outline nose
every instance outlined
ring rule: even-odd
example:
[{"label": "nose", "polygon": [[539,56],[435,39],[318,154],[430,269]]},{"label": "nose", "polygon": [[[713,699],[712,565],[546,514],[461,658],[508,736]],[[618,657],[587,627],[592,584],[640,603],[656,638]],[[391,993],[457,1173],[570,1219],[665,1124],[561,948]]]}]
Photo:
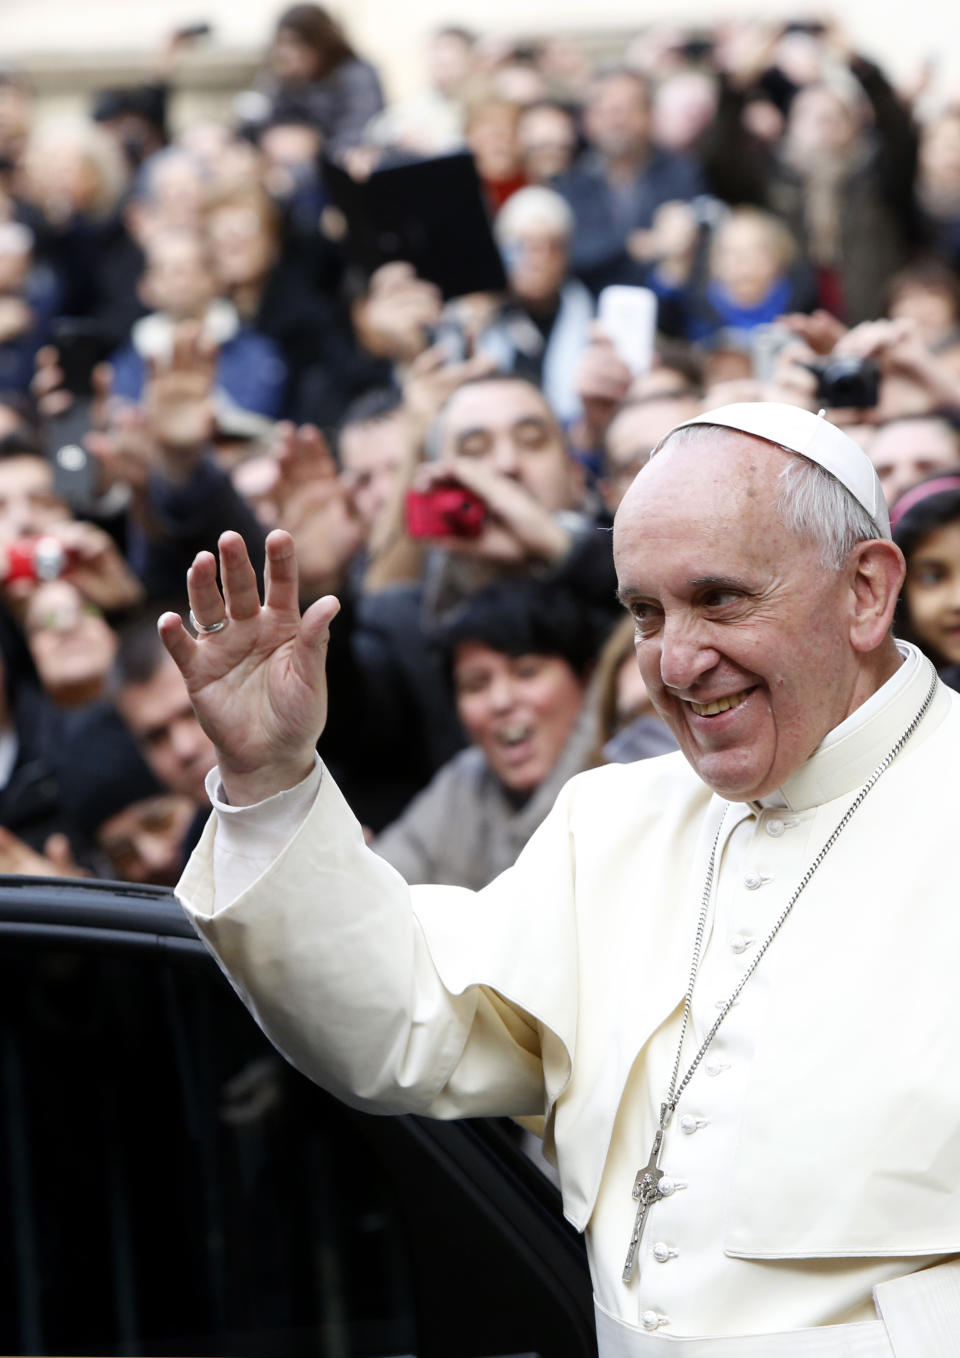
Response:
[{"label": "nose", "polygon": [[175,845],[169,838],[153,833],[143,833],[136,841],[137,854],[148,874],[147,880],[168,872],[174,860]]},{"label": "nose", "polygon": [[680,691],[690,690],[719,663],[720,653],[713,643],[710,630],[702,620],[666,615],[660,635],[660,677],[665,687]]},{"label": "nose", "polygon": [[498,715],[502,715],[510,710],[514,704],[515,698],[514,686],[511,678],[507,673],[496,677],[491,683],[488,692],[488,698],[492,711]]},{"label": "nose", "polygon": [[179,718],[173,725],[171,732],[171,740],[177,759],[181,765],[186,766],[197,760],[200,756],[205,739],[199,724],[193,716]]},{"label": "nose", "polygon": [[497,441],[494,448],[493,467],[498,474],[514,479],[519,479],[520,471],[520,465],[517,448],[512,438],[507,435],[502,435]]},{"label": "nose", "polygon": [[4,534],[12,538],[29,537],[37,536],[40,530],[34,509],[29,500],[25,498],[7,503],[4,516]]}]

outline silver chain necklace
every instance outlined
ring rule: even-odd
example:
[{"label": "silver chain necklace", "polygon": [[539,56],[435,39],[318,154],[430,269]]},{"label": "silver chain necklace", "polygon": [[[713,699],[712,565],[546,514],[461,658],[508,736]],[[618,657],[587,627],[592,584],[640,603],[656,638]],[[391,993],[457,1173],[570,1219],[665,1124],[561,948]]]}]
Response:
[{"label": "silver chain necklace", "polygon": [[627,1284],[633,1275],[639,1244],[649,1207],[666,1195],[659,1186],[664,1174],[659,1165],[663,1137],[681,1095],[689,1083],[724,1020],[792,910],[793,906],[872,789],[914,733],[927,711],[937,688],[937,677],[934,673],[926,698],[912,721],[866,781],[809,866],[734,990],[724,1004],[682,1079],[678,1082],[683,1045],[691,1013],[693,990],[699,967],[703,939],[715,873],[717,852],[726,815],[726,807],[714,838],[704,884],[688,982],[684,1000],[680,1036],[677,1048],[669,1093],[660,1107],[659,1122],[648,1162],[636,1175],[631,1195],[638,1205],[621,1280]]}]

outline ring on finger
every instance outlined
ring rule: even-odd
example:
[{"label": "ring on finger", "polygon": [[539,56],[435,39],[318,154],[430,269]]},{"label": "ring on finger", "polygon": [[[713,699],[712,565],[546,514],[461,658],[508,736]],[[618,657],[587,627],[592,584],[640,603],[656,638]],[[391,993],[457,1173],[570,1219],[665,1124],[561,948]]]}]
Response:
[{"label": "ring on finger", "polygon": [[209,635],[219,632],[225,628],[229,620],[226,616],[216,622],[209,624],[203,624],[197,618],[192,608],[189,611],[189,624],[198,635]]}]

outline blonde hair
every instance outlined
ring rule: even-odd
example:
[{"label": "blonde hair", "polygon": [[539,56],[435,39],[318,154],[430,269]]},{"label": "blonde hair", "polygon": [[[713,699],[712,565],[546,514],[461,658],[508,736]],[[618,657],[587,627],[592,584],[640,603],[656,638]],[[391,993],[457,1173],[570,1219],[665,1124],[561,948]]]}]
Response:
[{"label": "blonde hair", "polygon": [[596,716],[597,736],[595,762],[604,763],[602,753],[605,744],[621,729],[618,714],[618,680],[623,663],[634,651],[636,628],[634,618],[627,613],[614,627],[601,650],[595,666],[591,682],[591,699]]},{"label": "blonde hair", "polygon": [[711,269],[714,264],[716,254],[721,246],[724,231],[739,224],[756,225],[764,230],[776,256],[779,269],[785,271],[792,267],[798,257],[798,246],[793,234],[783,221],[771,213],[754,206],[741,206],[731,210],[714,232],[711,244]]},{"label": "blonde hair", "polygon": [[46,185],[48,164],[51,155],[65,146],[72,146],[93,172],[96,182],[94,201],[90,206],[91,215],[99,219],[106,219],[117,209],[129,179],[129,172],[122,151],[112,136],[97,124],[83,118],[61,117],[39,123],[32,132],[28,141],[24,162],[29,184]]}]

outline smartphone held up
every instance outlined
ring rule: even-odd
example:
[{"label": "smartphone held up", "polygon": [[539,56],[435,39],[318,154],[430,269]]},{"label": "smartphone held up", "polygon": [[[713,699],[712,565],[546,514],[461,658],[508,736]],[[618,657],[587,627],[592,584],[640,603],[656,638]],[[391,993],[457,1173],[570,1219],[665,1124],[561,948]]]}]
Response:
[{"label": "smartphone held up", "polygon": [[618,356],[626,365],[635,378],[650,372],[654,357],[657,319],[657,296],[651,289],[624,285],[611,285],[602,290],[599,297],[597,317],[610,337]]}]

